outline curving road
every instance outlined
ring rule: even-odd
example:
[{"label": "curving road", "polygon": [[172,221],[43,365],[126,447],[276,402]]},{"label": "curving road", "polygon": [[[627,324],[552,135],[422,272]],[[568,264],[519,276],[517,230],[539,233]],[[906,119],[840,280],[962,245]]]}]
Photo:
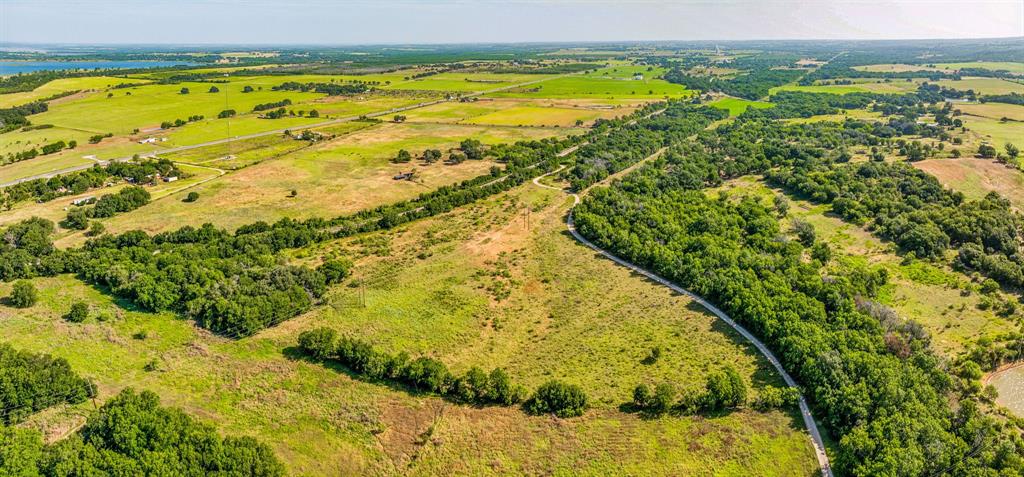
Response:
[{"label": "curving road", "polygon": [[[567,215],[566,223],[568,230],[576,240],[597,252],[612,261],[692,299],[701,305],[717,317],[729,325],[757,348],[760,353],[766,358],[783,378],[787,385],[800,391],[797,383],[784,369],[779,361],[766,345],[751,333],[714,305],[703,298],[655,274],[624,260],[597,246],[585,238],[576,230],[572,213],[573,209],[580,203],[580,196],[571,192],[574,202]],[[834,477],[832,472],[821,434],[802,393],[799,393],[799,409],[809,433],[823,477]],[[536,186],[558,191],[564,191],[562,189],[544,184],[540,182],[542,178],[556,173],[564,169],[564,165],[549,173],[535,178],[533,182]]]}]

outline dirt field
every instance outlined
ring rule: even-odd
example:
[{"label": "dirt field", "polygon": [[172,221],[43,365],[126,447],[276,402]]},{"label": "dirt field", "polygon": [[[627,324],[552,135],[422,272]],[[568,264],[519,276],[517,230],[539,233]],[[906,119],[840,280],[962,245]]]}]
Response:
[{"label": "dirt field", "polygon": [[936,177],[945,185],[955,190],[962,192],[970,198],[977,199],[982,197],[989,192],[994,191],[1006,198],[1019,210],[1024,210],[1024,173],[1014,168],[988,159],[967,158],[957,159],[932,159],[913,163],[914,166]]}]

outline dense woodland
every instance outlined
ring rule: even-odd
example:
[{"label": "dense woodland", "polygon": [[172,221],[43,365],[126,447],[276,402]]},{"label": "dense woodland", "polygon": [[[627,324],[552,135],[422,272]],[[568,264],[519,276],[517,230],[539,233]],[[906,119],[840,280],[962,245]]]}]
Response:
[{"label": "dense woodland", "polygon": [[212,426],[199,422],[180,410],[160,406],[158,397],[150,392],[137,393],[129,388],[107,402],[95,413],[90,416],[84,427],[73,435],[55,444],[45,445],[37,432],[13,427],[0,427],[0,474],[10,476],[34,476],[49,477],[169,475],[203,477],[211,475],[230,476],[274,477],[284,475],[284,468],[269,447],[251,438],[221,437]]}]

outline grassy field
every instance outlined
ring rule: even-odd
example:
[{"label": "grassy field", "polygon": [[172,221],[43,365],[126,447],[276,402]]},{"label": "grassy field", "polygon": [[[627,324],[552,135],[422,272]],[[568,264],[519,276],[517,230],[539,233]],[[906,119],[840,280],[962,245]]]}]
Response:
[{"label": "grassy field", "polygon": [[80,155],[73,150],[67,152],[42,156],[29,160],[6,165],[0,167],[0,183],[4,183],[21,179],[61,169],[94,163],[92,160],[83,158],[81,153]]},{"label": "grassy field", "polygon": [[[593,254],[564,234],[563,213],[568,204],[565,195],[527,185],[512,193],[393,231],[327,244],[293,254],[296,261],[315,261],[322,255],[343,253],[357,258],[357,277],[368,279],[365,308],[352,305],[353,290],[343,285],[330,293],[326,305],[254,337],[236,341],[210,336],[182,319],[119,308],[110,297],[67,276],[35,280],[41,291],[41,304],[25,312],[0,307],[0,332],[17,347],[66,357],[75,370],[98,381],[101,401],[128,384],[157,392],[165,404],[179,406],[227,434],[255,436],[271,445],[293,475],[533,475],[541,473],[583,475],[813,475],[817,465],[798,415],[743,410],[716,417],[669,417],[649,421],[617,410],[636,383],[669,381],[682,390],[699,387],[707,373],[731,363],[754,388],[779,381],[764,361],[731,330],[688,301]],[[368,339],[385,349],[431,354],[459,372],[473,365],[506,367],[514,380],[532,387],[555,376],[583,385],[594,400],[593,409],[581,418],[567,420],[526,416],[516,408],[466,407],[355,378],[342,369],[294,358],[290,351],[299,332],[315,326],[330,326]],[[74,300],[85,300],[110,319],[73,325],[59,318]],[[57,410],[31,424],[47,430],[65,429],[82,420],[81,412]],[[662,358],[652,365],[639,364],[655,345],[663,348]],[[523,227],[521,212],[532,209],[531,228]],[[10,284],[0,284],[0,295],[9,293]],[[493,272],[508,269],[509,279]],[[131,337],[145,330],[145,340]]]},{"label": "grassy field", "polygon": [[385,89],[400,90],[424,90],[462,92],[476,92],[511,86],[517,84],[548,79],[554,75],[530,74],[505,74],[449,72],[406,81],[395,82]]},{"label": "grassy field", "polygon": [[[932,336],[932,344],[937,351],[947,356],[954,356],[963,349],[967,343],[982,337],[992,337],[1016,328],[1013,320],[996,315],[993,310],[980,310],[977,306],[981,299],[968,277],[950,269],[919,260],[906,263],[896,253],[892,244],[881,241],[862,228],[846,222],[832,214],[829,205],[818,205],[791,198],[790,216],[805,220],[813,225],[819,238],[830,244],[839,260],[885,267],[889,273],[889,282],[879,295],[878,301],[894,309],[901,318],[915,320],[925,327]],[[761,196],[769,203],[772,197],[783,193],[769,188],[756,178],[747,177],[729,183],[721,189],[731,191],[731,195],[750,194]],[[709,190],[709,193],[716,194],[718,190]]]},{"label": "grassy field", "polygon": [[[567,128],[556,129],[426,124],[405,124],[384,123],[250,166],[197,187],[200,199],[193,203],[181,203],[184,193],[113,218],[108,223],[108,231],[140,229],[152,232],[208,222],[224,227],[233,228],[259,220],[274,221],[283,218],[331,217],[413,197],[434,188],[486,173],[493,164],[489,161],[470,161],[453,166],[443,164],[423,165],[417,161],[409,164],[394,164],[390,162],[399,149],[406,149],[416,157],[428,148],[447,150],[467,138],[476,138],[488,144],[568,134],[578,130]],[[416,170],[417,179],[413,181],[395,181],[393,175]],[[220,167],[225,166],[220,160],[203,164]],[[253,149],[258,158],[263,149]],[[292,189],[297,191],[297,197],[290,197]]]},{"label": "grassy field", "polygon": [[977,93],[982,94],[995,94],[1024,93],[1024,84],[1018,83],[996,78],[965,78],[960,80],[941,80],[935,83],[940,86],[961,90],[973,90]]},{"label": "grassy field", "polygon": [[294,117],[286,117],[278,119],[261,119],[255,116],[249,115],[237,118],[205,120],[188,124],[179,128],[174,128],[161,133],[157,137],[166,137],[168,141],[157,144],[166,147],[171,147],[198,144],[225,138],[291,128],[298,128],[326,121],[322,118]]},{"label": "grassy field", "polygon": [[878,82],[861,82],[849,85],[811,85],[807,86],[795,85],[788,85],[772,88],[769,94],[773,94],[778,91],[797,91],[813,93],[820,93],[843,94],[861,92],[903,94],[915,91],[918,87],[918,83],[899,80],[894,80],[890,82],[880,81]]},{"label": "grassy field", "polygon": [[708,103],[708,105],[721,109],[725,109],[729,111],[730,116],[737,116],[751,107],[758,109],[765,109],[773,106],[771,103],[727,97]]},{"label": "grassy field", "polygon": [[[84,98],[55,105],[49,111],[32,116],[32,122],[40,124],[46,123],[100,133],[128,134],[134,129],[148,130],[159,127],[161,122],[187,118],[196,114],[215,119],[219,112],[228,109],[234,109],[240,113],[250,112],[256,104],[274,102],[289,99],[294,103],[309,102],[324,95],[313,93],[303,93],[295,91],[258,91],[242,94],[242,85],[228,84],[218,84],[219,93],[207,93],[211,85],[206,83],[179,83],[181,84],[151,85],[115,90],[112,97],[99,93]],[[191,93],[185,95],[178,93],[183,88],[188,88]],[[282,78],[274,78],[275,84],[283,82]],[[299,109],[297,104],[291,109]]]},{"label": "grassy field", "polygon": [[846,110],[841,113],[825,115],[817,115],[806,118],[790,118],[783,121],[793,123],[809,123],[827,121],[831,121],[840,122],[844,121],[848,118],[866,120],[872,120],[881,119],[881,113],[860,109]]},{"label": "grassy field", "polygon": [[990,159],[960,158],[958,159],[931,159],[913,163],[914,166],[931,174],[937,178],[948,187],[961,192],[971,199],[980,199],[990,192],[997,192],[1012,203],[1017,209],[1024,210],[1024,173],[1010,166],[998,163]]},{"label": "grassy field", "polygon": [[100,76],[94,77],[69,78],[53,80],[31,91],[18,93],[0,94],[0,108],[6,108],[20,105],[52,96],[59,93],[74,91],[103,90],[115,85],[126,83],[145,83],[145,81],[117,77]]},{"label": "grassy field", "polygon": [[593,123],[596,119],[604,117],[609,118],[629,112],[602,111],[577,108],[561,108],[524,105],[501,110],[468,119],[461,122],[467,124],[480,124],[510,126],[533,126],[566,127],[575,126],[579,120],[580,125]]},{"label": "grassy field", "polygon": [[1003,152],[1003,146],[1007,143],[1012,143],[1020,148],[1024,148],[1024,123],[1017,121],[1003,121],[991,118],[972,116],[962,116],[965,127],[977,134],[982,142],[987,142],[994,145],[1001,152]]},{"label": "grassy field", "polygon": [[948,70],[952,69],[957,70],[964,68],[977,68],[991,70],[995,71],[1000,70],[1005,70],[1013,73],[1024,74],[1024,63],[1018,62],[977,61],[977,62],[943,63],[935,64],[936,69],[941,70]]},{"label": "grassy field", "polygon": [[992,62],[987,61],[981,62],[941,63],[930,65],[888,64],[881,64],[858,66],[852,68],[856,70],[871,72],[892,72],[931,71],[950,72],[959,70],[963,68],[976,68],[992,70],[1004,70],[1016,73],[1024,73],[1024,63],[1014,62]]},{"label": "grassy field", "polygon": [[34,148],[39,149],[44,145],[60,141],[67,143],[72,140],[82,145],[86,145],[91,134],[84,131],[55,127],[54,128],[34,129],[27,131],[20,130],[4,133],[0,138],[0,156],[10,153],[16,153],[26,151]]},{"label": "grassy field", "polygon": [[[1024,106],[1001,103],[956,103],[955,108],[961,110],[964,114],[972,116],[978,116],[993,119],[999,119],[1006,118],[1018,121],[1024,121]],[[1024,129],[1024,124],[1020,126]]]},{"label": "grassy field", "polygon": [[[693,93],[680,85],[674,84],[658,79],[653,79],[651,75],[657,72],[646,72],[646,67],[621,67],[605,68],[582,75],[576,75],[559,78],[542,83],[489,95],[496,97],[561,98],[644,99],[660,99],[666,97],[690,97]],[[633,79],[633,74],[639,72],[644,74],[644,79]]]}]

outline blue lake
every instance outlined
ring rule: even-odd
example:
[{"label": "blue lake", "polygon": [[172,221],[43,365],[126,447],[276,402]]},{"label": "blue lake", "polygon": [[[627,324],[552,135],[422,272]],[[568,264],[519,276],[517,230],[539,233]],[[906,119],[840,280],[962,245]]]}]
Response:
[{"label": "blue lake", "polygon": [[58,70],[81,69],[89,70],[96,69],[116,69],[162,67],[181,65],[192,65],[192,63],[177,61],[8,61],[0,60],[0,76],[2,76],[46,70]]}]

